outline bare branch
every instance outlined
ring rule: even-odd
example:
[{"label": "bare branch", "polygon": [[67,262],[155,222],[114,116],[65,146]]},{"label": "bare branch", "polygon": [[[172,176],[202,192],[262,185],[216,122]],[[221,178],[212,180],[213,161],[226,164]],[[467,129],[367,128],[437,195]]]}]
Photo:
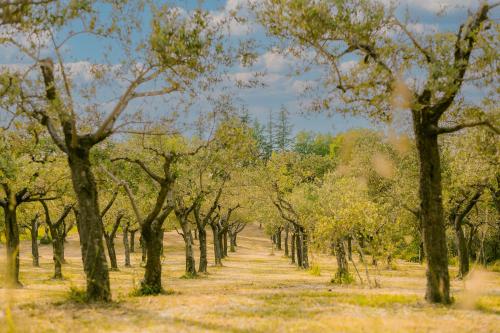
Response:
[{"label": "bare branch", "polygon": [[480,121],[466,123],[463,123],[455,126],[449,127],[439,127],[435,130],[437,134],[453,133],[454,132],[467,128],[475,127],[480,126],[485,126],[489,128],[498,135],[500,135],[500,129],[499,129],[494,126],[487,120],[484,120]]}]

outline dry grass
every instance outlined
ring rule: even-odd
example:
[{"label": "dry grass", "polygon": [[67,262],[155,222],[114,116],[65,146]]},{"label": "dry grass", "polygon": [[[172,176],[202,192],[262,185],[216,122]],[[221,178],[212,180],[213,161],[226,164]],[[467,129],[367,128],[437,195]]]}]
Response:
[{"label": "dry grass", "polygon": [[[257,227],[251,225],[239,238],[238,252],[230,255],[221,268],[209,267],[210,274],[197,279],[182,279],[184,266],[183,243],[177,233],[167,233],[165,241],[164,286],[172,294],[152,297],[131,297],[130,293],[140,280],[143,270],[139,265],[140,253],[133,254],[133,268],[123,268],[111,274],[114,303],[107,305],[88,305],[69,300],[70,288],[74,299],[78,297],[78,289],[85,287],[77,239],[71,239],[67,247],[68,264],[63,267],[64,281],[51,281],[52,269],[51,251],[49,246],[41,246],[41,268],[31,267],[29,242],[23,242],[21,250],[21,278],[26,287],[18,290],[0,289],[0,332],[14,331],[19,332],[218,332],[486,332],[500,332],[500,273],[482,272],[475,274],[464,293],[464,282],[453,281],[453,292],[458,302],[452,307],[430,306],[421,301],[425,286],[424,269],[421,265],[397,262],[398,270],[381,270],[379,274],[371,267],[370,274],[377,276],[382,288],[371,289],[359,284],[346,287],[328,284],[335,270],[334,258],[315,254],[313,258],[319,274],[298,270],[278,251],[271,257],[269,242]],[[117,239],[117,252],[122,254],[121,241]],[[0,262],[3,268],[5,251],[3,247]],[[123,263],[123,257],[119,256],[119,263]]]}]

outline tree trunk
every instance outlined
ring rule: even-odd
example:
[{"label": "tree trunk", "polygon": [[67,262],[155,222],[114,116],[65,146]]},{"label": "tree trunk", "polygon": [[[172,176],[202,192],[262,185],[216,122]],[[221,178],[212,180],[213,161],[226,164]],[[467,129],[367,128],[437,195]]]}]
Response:
[{"label": "tree trunk", "polygon": [[192,233],[187,233],[186,235],[185,233],[185,249],[186,263],[185,272],[187,276],[195,276],[196,274],[195,259],[194,257]]},{"label": "tree trunk", "polygon": [[223,255],[222,256],[223,258],[227,257],[228,253],[228,243],[227,230],[223,232],[222,236],[223,240],[222,245],[222,251]]},{"label": "tree trunk", "polygon": [[131,267],[130,258],[130,253],[129,238],[128,233],[129,233],[128,229],[128,225],[125,225],[123,231],[123,241],[125,260],[125,267]]},{"label": "tree trunk", "polygon": [[347,239],[348,258],[351,262],[352,260],[352,238],[350,235]]},{"label": "tree trunk", "polygon": [[105,235],[105,239],[108,252],[108,255],[110,260],[110,264],[111,270],[116,271],[118,270],[116,254],[114,242],[114,237],[108,236]]},{"label": "tree trunk", "polygon": [[211,225],[212,230],[213,234],[214,252],[214,256],[215,266],[222,266],[221,256],[221,252],[220,239],[217,226]]},{"label": "tree trunk", "polygon": [[163,245],[163,232],[158,224],[156,220],[151,224],[145,225],[141,228],[141,237],[143,241],[146,252],[146,257],[145,274],[143,279],[141,282],[141,293],[144,295],[158,294],[163,291],[161,279],[161,273],[162,269],[161,264],[161,256]]},{"label": "tree trunk", "polygon": [[420,179],[419,193],[421,204],[420,212],[423,229],[423,234],[424,246],[427,259],[427,281],[426,298],[429,302],[436,303],[443,303],[447,304],[451,302],[449,290],[450,289],[446,239],[443,212],[440,157],[437,134],[429,133],[431,130],[431,125],[437,128],[437,121],[434,123],[425,123],[426,120],[414,119],[414,127],[420,167]]},{"label": "tree trunk", "polygon": [[302,242],[302,268],[307,269],[309,268],[308,251],[308,236],[306,232],[302,231],[301,230]]},{"label": "tree trunk", "polygon": [[145,265],[147,258],[147,247],[144,239],[142,235],[141,235],[139,239],[141,250],[141,265]]},{"label": "tree trunk", "polygon": [[284,253],[287,258],[289,255],[289,246],[288,242],[289,234],[289,227],[288,224],[285,228],[285,236],[284,241],[285,253]]},{"label": "tree trunk", "polygon": [[207,273],[207,267],[208,263],[207,258],[207,237],[205,228],[202,228],[198,227],[199,243],[200,256],[199,267],[198,271],[203,273]]},{"label": "tree trunk", "polygon": [[176,212],[177,217],[183,231],[182,235],[185,245],[185,275],[188,277],[196,276],[196,269],[194,256],[193,245],[193,238],[192,233],[190,229],[189,221],[187,219],[187,215],[179,214]]},{"label": "tree trunk", "polygon": [[281,228],[279,228],[277,233],[276,234],[276,249],[281,251]]},{"label": "tree trunk", "polygon": [[456,244],[458,253],[459,267],[458,277],[461,279],[467,275],[469,271],[469,252],[467,246],[467,244],[463,230],[461,222],[458,218],[455,218],[453,222],[456,240]]},{"label": "tree trunk", "polygon": [[38,230],[39,226],[38,222],[38,218],[34,218],[31,222],[31,226],[30,230],[31,238],[32,258],[33,262],[32,262],[34,267],[39,267],[39,259],[38,238]]},{"label": "tree trunk", "polygon": [[298,231],[295,238],[296,238],[296,263],[298,267],[302,267],[303,260],[302,259],[302,247],[301,249],[302,244],[301,239],[301,235],[300,231]]},{"label": "tree trunk", "polygon": [[23,287],[19,280],[19,231],[17,221],[16,206],[8,206],[4,207],[6,247],[7,254],[6,267],[6,286],[10,288]]},{"label": "tree trunk", "polygon": [[419,263],[422,264],[425,258],[425,254],[423,242],[424,241],[420,241],[419,244]]},{"label": "tree trunk", "polygon": [[87,297],[89,301],[111,301],[111,294],[108,267],[104,250],[102,224],[98,202],[97,186],[92,171],[89,157],[90,147],[84,147],[80,144],[75,148],[69,148],[72,144],[68,144],[68,161],[72,176],[72,181],[78,204],[78,224],[84,271],[86,275],[87,291]]},{"label": "tree trunk", "polygon": [[229,251],[232,252],[236,252],[236,233],[229,233],[230,249]]},{"label": "tree trunk", "polygon": [[291,256],[291,263],[294,264],[295,264],[295,252],[296,238],[296,234],[294,233],[292,233],[291,244],[291,250],[290,248]]},{"label": "tree trunk", "polygon": [[64,246],[62,237],[57,236],[57,238],[51,231],[52,235],[53,254],[54,268],[54,274],[53,279],[61,279],[63,278],[62,271],[62,254],[64,251],[63,246]]},{"label": "tree trunk", "polygon": [[342,240],[340,240],[336,242],[335,246],[335,250],[337,262],[337,271],[334,280],[335,283],[342,284],[348,281],[348,277],[349,279],[348,262],[346,256],[344,245]]},{"label": "tree trunk", "polygon": [[130,234],[130,251],[131,253],[135,253],[135,234],[137,231],[138,230],[133,230],[129,232]]}]

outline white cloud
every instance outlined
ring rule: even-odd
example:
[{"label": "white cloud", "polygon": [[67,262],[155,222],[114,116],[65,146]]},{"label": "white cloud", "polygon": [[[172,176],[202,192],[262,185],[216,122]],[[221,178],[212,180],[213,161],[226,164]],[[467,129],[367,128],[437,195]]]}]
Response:
[{"label": "white cloud", "polygon": [[422,33],[435,33],[439,31],[439,27],[435,24],[430,24],[414,23],[410,23],[407,28],[411,31],[417,33],[421,34]]},{"label": "white cloud", "polygon": [[264,66],[267,71],[277,73],[275,72],[280,72],[286,69],[290,66],[291,60],[287,58],[281,54],[270,51],[263,54],[260,58],[258,63]]},{"label": "white cloud", "polygon": [[423,9],[427,11],[434,12],[436,13],[444,9],[455,10],[461,8],[469,8],[478,3],[478,0],[402,0],[398,1],[394,0],[377,0],[386,5],[397,5],[414,7]]},{"label": "white cloud", "polygon": [[257,29],[257,25],[249,9],[250,0],[227,0],[226,4],[221,10],[213,11],[210,14],[214,23],[217,24],[222,24],[226,23],[230,33],[234,36],[240,36],[249,34],[255,32]]},{"label": "white cloud", "polygon": [[358,62],[354,60],[350,60],[348,61],[342,62],[339,67],[340,71],[344,73],[349,71],[355,67],[358,63]]}]

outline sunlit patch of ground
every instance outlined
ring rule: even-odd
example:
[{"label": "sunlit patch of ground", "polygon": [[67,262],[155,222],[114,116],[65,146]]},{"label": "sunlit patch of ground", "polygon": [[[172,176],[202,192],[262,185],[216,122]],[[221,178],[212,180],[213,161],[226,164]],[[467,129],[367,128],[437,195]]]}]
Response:
[{"label": "sunlit patch of ground", "polygon": [[[500,332],[500,273],[475,270],[467,282],[453,280],[452,287],[457,303],[451,307],[431,306],[422,301],[425,285],[425,269],[420,264],[397,262],[397,270],[387,270],[381,262],[379,272],[369,265],[369,275],[380,282],[381,288],[370,288],[366,285],[336,286],[329,283],[335,269],[335,258],[312,253],[313,264],[319,267],[320,275],[296,269],[283,255],[283,251],[276,251],[271,255],[270,242],[256,226],[249,226],[239,238],[238,253],[231,253],[222,268],[209,267],[210,274],[197,279],[180,279],[184,272],[183,241],[176,232],[165,235],[164,287],[173,294],[153,297],[133,297],[129,295],[140,280],[144,270],[139,265],[141,253],[134,253],[132,259],[134,267],[125,269],[121,264],[119,272],[110,272],[114,302],[108,305],[85,305],[68,299],[70,288],[84,288],[84,281],[78,241],[73,237],[66,247],[66,258],[69,263],[63,266],[64,281],[51,281],[53,266],[50,246],[41,246],[41,268],[32,268],[31,263],[29,241],[23,242],[21,250],[21,278],[26,287],[16,290],[0,289],[0,332],[11,330],[22,332],[266,332],[472,332]],[[2,246],[0,261],[2,269],[5,261],[5,250]],[[121,239],[117,238],[117,253],[122,254]],[[364,266],[358,263],[361,276],[366,281]],[[123,256],[118,256],[119,263],[123,264]]]}]

